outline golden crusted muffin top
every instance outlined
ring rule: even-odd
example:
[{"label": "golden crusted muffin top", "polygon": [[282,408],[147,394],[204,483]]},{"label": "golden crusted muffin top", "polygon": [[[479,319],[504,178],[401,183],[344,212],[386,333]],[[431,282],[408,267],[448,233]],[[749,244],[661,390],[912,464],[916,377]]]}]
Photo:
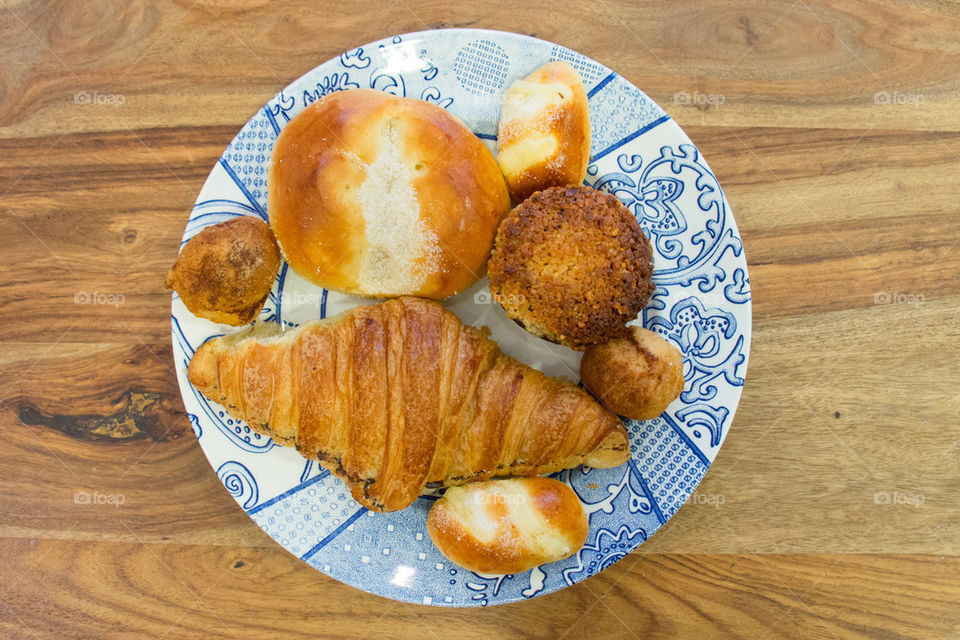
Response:
[{"label": "golden crusted muffin top", "polygon": [[634,319],[647,303],[655,288],[651,280],[653,265],[651,245],[631,212],[613,195],[584,186],[551,188],[536,193],[509,213],[498,229],[493,254],[488,266],[491,292],[509,316],[535,335],[578,349],[625,335],[627,322]]}]

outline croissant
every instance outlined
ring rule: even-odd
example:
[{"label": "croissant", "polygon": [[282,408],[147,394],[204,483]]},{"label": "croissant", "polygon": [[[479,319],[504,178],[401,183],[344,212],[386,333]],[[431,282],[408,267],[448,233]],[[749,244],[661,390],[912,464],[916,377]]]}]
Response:
[{"label": "croissant", "polygon": [[541,373],[503,354],[495,342],[434,301],[404,296],[283,331],[274,323],[261,323],[232,335],[211,339],[198,348],[189,365],[188,380],[208,398],[224,405],[229,413],[282,445],[293,446],[306,458],[315,460],[345,482],[356,500],[373,511],[395,511],[410,505],[425,488],[445,487],[507,475],[533,476],[585,464],[603,468],[624,464],[630,455],[627,434],[619,419],[577,386]]}]

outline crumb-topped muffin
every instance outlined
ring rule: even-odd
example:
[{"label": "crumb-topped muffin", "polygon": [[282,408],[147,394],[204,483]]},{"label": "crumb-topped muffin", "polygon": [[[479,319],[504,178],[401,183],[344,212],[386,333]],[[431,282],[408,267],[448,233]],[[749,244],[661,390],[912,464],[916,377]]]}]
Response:
[{"label": "crumb-topped muffin", "polygon": [[537,192],[510,212],[500,225],[488,269],[492,297],[503,306],[508,316],[534,335],[578,350],[627,335],[626,323],[634,319],[647,303],[655,288],[651,280],[653,265],[651,245],[633,215],[615,196],[582,186],[578,187],[556,187]]}]

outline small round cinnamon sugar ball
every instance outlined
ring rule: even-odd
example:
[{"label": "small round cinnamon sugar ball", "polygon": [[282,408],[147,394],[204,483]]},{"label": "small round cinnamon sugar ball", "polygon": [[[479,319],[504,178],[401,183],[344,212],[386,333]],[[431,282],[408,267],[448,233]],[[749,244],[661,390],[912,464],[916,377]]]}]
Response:
[{"label": "small round cinnamon sugar ball", "polygon": [[165,286],[176,291],[189,311],[199,317],[223,324],[238,326],[252,322],[260,312],[270,292],[281,263],[280,253],[270,228],[261,219],[250,217],[238,217],[206,228],[190,239],[181,251],[174,265],[166,275]]},{"label": "small round cinnamon sugar ball", "polygon": [[589,346],[627,335],[627,323],[634,320],[649,300],[655,288],[652,282],[653,262],[651,246],[632,213],[613,195],[586,186],[549,188],[535,193],[509,213],[499,227],[488,269],[492,298],[502,305],[507,315],[534,335],[579,350]]},{"label": "small round cinnamon sugar ball", "polygon": [[678,349],[654,333],[641,327],[631,326],[629,336],[587,348],[581,361],[580,372],[583,383],[613,412],[631,419],[644,420],[658,417],[671,402],[679,396],[684,387],[682,355]]}]

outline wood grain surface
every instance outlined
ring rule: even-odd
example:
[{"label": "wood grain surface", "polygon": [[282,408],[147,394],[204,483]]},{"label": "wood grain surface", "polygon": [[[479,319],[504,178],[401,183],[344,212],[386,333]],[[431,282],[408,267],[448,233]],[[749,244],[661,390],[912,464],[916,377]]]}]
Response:
[{"label": "wood grain surface", "polygon": [[[960,2],[759,1],[695,2],[558,1],[458,3],[447,0],[315,3],[304,0],[51,1],[0,0],[0,412],[0,636],[12,638],[134,637],[960,638],[960,410],[956,385],[960,365]],[[723,499],[686,506],[640,549],[593,579],[532,601],[480,610],[440,610],[388,601],[337,583],[299,562],[260,531],[224,490],[191,434],[173,374],[164,272],[174,258],[191,204],[219,154],[250,115],[288,82],[341,51],[393,34],[452,25],[511,30],[558,42],[599,60],[641,87],[682,125],[712,165],[736,214],[750,267],[754,309],[753,348],[743,398],[730,434],[697,493]],[[77,490],[123,496],[120,506],[75,504]],[[77,92],[115,96],[112,104],[76,104]],[[93,292],[113,297],[113,304],[77,304]],[[877,504],[877,493],[894,495],[893,504]]]}]

